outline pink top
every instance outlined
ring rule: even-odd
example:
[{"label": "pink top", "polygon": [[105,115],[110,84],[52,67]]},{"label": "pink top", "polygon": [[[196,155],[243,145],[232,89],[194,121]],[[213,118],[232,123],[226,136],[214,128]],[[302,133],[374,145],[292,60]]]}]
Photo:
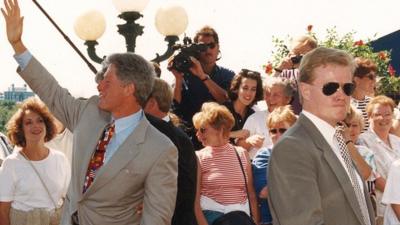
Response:
[{"label": "pink top", "polygon": [[245,172],[247,180],[248,181],[246,169],[249,161],[244,153],[244,148],[236,147],[228,143],[226,145],[218,147],[206,147],[196,153],[200,163],[201,175],[200,193],[205,196],[223,205],[242,203],[245,203],[247,199],[245,184],[243,174],[241,170],[239,162],[235,153],[235,148],[239,153]]}]

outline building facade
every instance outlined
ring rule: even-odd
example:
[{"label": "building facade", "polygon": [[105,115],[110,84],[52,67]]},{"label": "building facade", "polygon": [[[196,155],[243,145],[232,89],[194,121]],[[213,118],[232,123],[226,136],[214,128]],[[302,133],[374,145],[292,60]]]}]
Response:
[{"label": "building facade", "polygon": [[16,87],[13,83],[8,89],[8,91],[5,91],[4,94],[4,100],[7,100],[17,102],[21,102],[28,98],[35,95],[34,94],[34,93],[30,91],[28,91],[27,86],[25,83],[23,87]]}]

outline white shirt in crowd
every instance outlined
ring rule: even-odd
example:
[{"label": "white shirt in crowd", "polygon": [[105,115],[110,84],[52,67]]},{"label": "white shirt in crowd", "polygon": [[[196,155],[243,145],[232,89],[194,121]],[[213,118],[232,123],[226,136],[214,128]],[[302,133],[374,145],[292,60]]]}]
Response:
[{"label": "white shirt in crowd", "polygon": [[[359,144],[367,147],[374,152],[374,157],[376,165],[376,170],[379,175],[385,179],[387,179],[388,174],[391,164],[398,159],[400,159],[400,138],[394,135],[389,134],[389,139],[391,146],[391,148],[379,138],[375,132],[371,128],[365,132],[360,135],[358,140]],[[386,205],[382,204],[382,197],[383,193],[376,189],[377,205],[377,216],[383,217],[385,212]]]},{"label": "white shirt in crowd", "polygon": [[65,155],[71,165],[72,159],[73,137],[73,135],[66,127],[63,132],[56,135],[53,139],[48,142],[45,143],[45,146],[52,149],[55,149],[65,154]]},{"label": "white shirt in crowd", "polygon": [[[36,173],[29,163],[18,151],[14,151],[3,163],[2,167],[0,169],[0,201],[5,202],[12,202],[11,207],[18,210],[27,211],[37,208],[44,208],[50,210],[54,209],[54,204]],[[67,189],[69,184],[71,174],[70,165],[64,154],[56,150],[50,149],[49,154],[45,159],[38,161],[32,161],[33,164],[49,190],[52,198],[57,204],[57,208],[62,205],[62,198],[66,196]]]},{"label": "white shirt in crowd", "polygon": [[[269,112],[268,110],[265,110],[261,111],[257,111],[248,117],[243,127],[243,129],[249,130],[250,134],[250,136],[257,134],[265,137],[262,148],[263,147],[267,148],[273,145],[270,137],[268,128],[266,124],[267,118]],[[259,149],[255,148],[251,148],[249,152],[249,153],[251,159],[255,156]]]},{"label": "white shirt in crowd", "polygon": [[385,212],[384,219],[384,225],[400,225],[400,222],[394,212],[390,204],[400,204],[400,160],[396,160],[392,165],[389,171],[387,179],[384,193],[382,198],[382,202],[387,205]]}]

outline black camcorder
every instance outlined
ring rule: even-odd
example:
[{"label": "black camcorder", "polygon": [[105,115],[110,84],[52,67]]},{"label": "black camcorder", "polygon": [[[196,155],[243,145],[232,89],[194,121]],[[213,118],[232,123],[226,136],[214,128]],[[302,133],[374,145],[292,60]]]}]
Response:
[{"label": "black camcorder", "polygon": [[293,64],[297,64],[300,63],[301,59],[302,59],[303,55],[297,55],[290,58],[290,59]]},{"label": "black camcorder", "polygon": [[175,49],[179,49],[179,51],[177,55],[173,58],[173,62],[171,68],[183,73],[189,72],[189,70],[193,65],[193,63],[190,58],[191,57],[198,59],[200,58],[200,54],[208,49],[208,44],[200,43],[192,43],[191,39],[187,37],[185,37],[183,41],[184,41],[184,45],[177,45],[176,44]]}]

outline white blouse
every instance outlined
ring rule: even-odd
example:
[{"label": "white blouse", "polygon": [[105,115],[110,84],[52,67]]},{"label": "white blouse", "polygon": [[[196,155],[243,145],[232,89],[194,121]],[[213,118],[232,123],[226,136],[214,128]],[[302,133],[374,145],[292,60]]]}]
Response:
[{"label": "white blouse", "polygon": [[54,209],[53,199],[57,204],[57,208],[62,205],[62,198],[65,197],[70,180],[71,172],[70,166],[68,161],[64,154],[56,150],[50,149],[49,154],[45,159],[38,161],[32,161],[32,162],[48,189],[53,200],[51,200],[47,192],[40,179],[28,161],[17,151],[7,157],[0,169],[0,202],[12,202],[10,207],[24,211],[28,211],[37,208],[44,208],[50,210]]}]

